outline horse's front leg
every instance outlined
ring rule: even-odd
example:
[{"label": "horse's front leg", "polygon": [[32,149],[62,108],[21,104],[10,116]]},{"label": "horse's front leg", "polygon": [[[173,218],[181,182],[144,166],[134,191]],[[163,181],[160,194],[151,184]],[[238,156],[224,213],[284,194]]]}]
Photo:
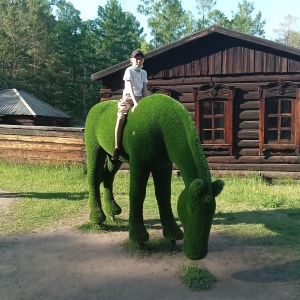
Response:
[{"label": "horse's front leg", "polygon": [[159,208],[161,223],[163,227],[163,234],[166,239],[170,240],[174,248],[176,244],[176,240],[180,240],[183,239],[183,233],[179,226],[176,222],[172,211],[171,202],[171,188],[172,168],[172,164],[164,169],[158,170],[152,172],[155,189],[155,193],[157,200]]},{"label": "horse's front leg", "polygon": [[141,165],[130,162],[130,202],[129,225],[130,227],[129,232],[129,236],[130,240],[136,241],[138,244],[142,245],[149,240],[149,235],[144,225],[143,214],[143,205],[146,194],[146,187],[150,172],[148,171]]}]

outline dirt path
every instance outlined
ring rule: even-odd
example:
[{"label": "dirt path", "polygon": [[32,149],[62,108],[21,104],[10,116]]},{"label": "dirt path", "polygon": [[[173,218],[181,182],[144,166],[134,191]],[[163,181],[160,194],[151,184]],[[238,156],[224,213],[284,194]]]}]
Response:
[{"label": "dirt path", "polygon": [[47,231],[12,237],[0,237],[0,300],[42,300],[111,299],[150,299],[248,299],[300,299],[298,281],[286,271],[282,274],[283,267],[279,261],[277,266],[266,266],[256,265],[252,259],[262,248],[258,246],[246,247],[231,243],[218,234],[212,232],[210,240],[210,251],[207,257],[198,263],[205,267],[219,279],[213,290],[196,292],[183,285],[178,278],[177,270],[180,265],[189,261],[181,254],[155,254],[144,258],[131,255],[124,248],[124,242],[127,238],[127,232],[117,232],[101,234],[95,234],[83,233],[73,228],[61,228],[56,230]]}]

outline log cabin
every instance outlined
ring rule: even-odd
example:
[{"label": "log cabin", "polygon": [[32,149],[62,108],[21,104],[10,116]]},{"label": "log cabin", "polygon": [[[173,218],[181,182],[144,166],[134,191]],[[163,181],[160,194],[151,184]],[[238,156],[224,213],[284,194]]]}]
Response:
[{"label": "log cabin", "polygon": [[[189,111],[194,120],[199,133],[199,137],[212,170],[219,171],[235,171],[246,172],[251,171],[269,173],[281,172],[288,174],[300,175],[300,159],[299,155],[300,135],[300,50],[266,39],[245,34],[218,26],[213,26],[151,51],[145,54],[144,68],[148,74],[148,88],[150,93],[164,93],[181,102]],[[123,75],[130,62],[129,60],[93,74],[92,79],[98,81],[101,85],[100,92],[101,96],[100,101],[120,98],[124,86]]]}]

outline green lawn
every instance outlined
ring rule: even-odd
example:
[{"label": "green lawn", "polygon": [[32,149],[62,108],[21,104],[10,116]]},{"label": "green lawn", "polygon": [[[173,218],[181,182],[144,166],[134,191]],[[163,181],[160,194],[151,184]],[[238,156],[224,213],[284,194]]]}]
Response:
[{"label": "green lawn", "polygon": [[[61,226],[75,226],[83,230],[128,230],[128,220],[129,204],[128,195],[130,174],[117,174],[115,182],[115,198],[124,211],[113,221],[108,219],[107,224],[101,228],[93,226],[88,222],[89,209],[88,200],[88,194],[85,169],[81,166],[65,165],[60,166],[40,165],[21,165],[12,163],[0,162],[0,189],[16,193],[18,198],[6,211],[0,210],[0,235],[12,235]],[[272,255],[261,253],[254,258],[258,262],[267,260],[271,263],[279,260],[283,263],[292,261],[299,262],[291,265],[291,271],[295,274],[296,278],[300,278],[300,271],[299,267],[300,255],[300,181],[289,179],[273,180],[271,186],[262,180],[260,176],[254,176],[247,178],[232,177],[224,178],[225,188],[217,199],[217,206],[212,229],[219,234],[231,240],[234,244],[252,246],[261,245],[267,248]],[[145,223],[151,233],[161,231],[159,220],[158,209],[154,194],[153,180],[150,178],[148,185],[144,211]],[[174,176],[172,183],[172,203],[174,214],[177,218],[176,204],[178,196],[184,187],[182,178]],[[153,238],[154,248],[165,247],[165,242],[158,242]],[[200,270],[191,270],[197,274]]]},{"label": "green lawn", "polygon": [[[88,213],[88,194],[85,169],[81,166],[65,165],[60,166],[40,165],[22,165],[4,162],[0,162],[0,189],[10,191],[18,194],[18,200],[11,206],[9,211],[1,214],[2,222],[0,233],[7,234],[25,232],[40,228],[50,227]],[[272,185],[268,185],[257,175],[250,178],[244,178],[230,177],[224,178],[225,188],[217,200],[217,206],[213,228],[230,236],[237,237],[253,241],[258,238],[264,238],[270,242],[278,244],[287,242],[292,244],[300,242],[300,181],[290,179],[274,180]],[[115,197],[123,210],[118,219],[126,225],[128,218],[128,206],[129,174],[118,174],[115,181]],[[145,220],[154,223],[159,219],[158,210],[154,194],[153,182],[150,177],[147,189],[147,196],[144,207]],[[176,207],[178,195],[184,188],[182,178],[173,176],[172,201],[174,214],[177,215]]]}]

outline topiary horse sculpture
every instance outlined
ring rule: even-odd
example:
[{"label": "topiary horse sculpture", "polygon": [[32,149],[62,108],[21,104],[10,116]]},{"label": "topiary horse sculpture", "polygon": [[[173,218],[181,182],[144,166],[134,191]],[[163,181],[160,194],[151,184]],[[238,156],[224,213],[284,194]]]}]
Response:
[{"label": "topiary horse sculpture", "polygon": [[[167,96],[159,94],[154,94],[141,100],[134,112],[129,112],[122,139],[123,148],[121,152],[120,161],[110,161],[114,148],[114,132],[117,110],[117,101],[113,100],[96,104],[90,111],[87,118],[85,131],[90,209],[90,221],[101,224],[107,219],[105,214],[114,216],[121,213],[121,209],[114,199],[113,192],[113,185],[114,177],[123,162],[130,162],[130,190],[129,235],[130,239],[142,244],[149,239],[149,235],[144,225],[143,218],[143,205],[146,193],[146,187],[150,172],[152,173],[164,237],[171,240],[181,240],[184,236],[183,249],[186,256],[192,260],[204,258],[207,254],[209,236],[216,205],[215,198],[223,189],[223,181],[219,180],[212,182],[209,167],[201,146],[195,125],[189,113],[181,103]],[[172,166],[174,162],[182,174],[185,188],[179,197],[177,206],[179,219],[182,223],[184,234],[176,222],[171,207],[171,188]],[[100,186],[103,182],[102,204],[100,197]]]}]

